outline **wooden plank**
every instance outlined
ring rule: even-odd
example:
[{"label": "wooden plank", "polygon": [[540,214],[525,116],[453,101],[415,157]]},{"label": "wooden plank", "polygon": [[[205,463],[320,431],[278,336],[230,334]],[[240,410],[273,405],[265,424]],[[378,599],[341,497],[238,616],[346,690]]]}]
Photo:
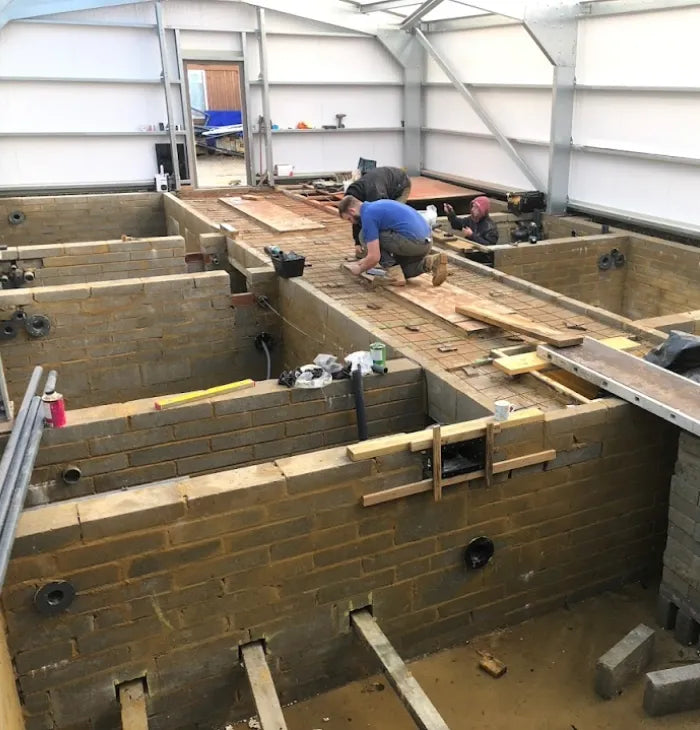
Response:
[{"label": "wooden plank", "polygon": [[511,376],[512,376],[544,369],[551,366],[548,362],[539,357],[540,356],[535,351],[509,356],[494,359],[493,366]]},{"label": "wooden plank", "polygon": [[445,198],[462,198],[467,197],[472,198],[483,194],[483,193],[473,189],[456,185],[438,180],[421,176],[414,176],[410,178],[411,180],[411,190],[408,199],[410,201],[429,200],[427,201],[439,200]]},{"label": "wooden plank", "polygon": [[533,371],[529,374],[534,378],[551,388],[560,394],[565,396],[581,404],[586,404],[591,402],[591,399],[561,383],[549,377],[545,374],[540,372]]},{"label": "wooden plank", "polygon": [[521,456],[494,463],[493,468],[493,474],[497,474],[549,461],[556,457],[556,450],[552,449]]},{"label": "wooden plank", "polygon": [[432,462],[432,471],[434,499],[437,502],[442,500],[442,451],[441,426],[438,424],[433,427]]},{"label": "wooden plank", "polygon": [[494,437],[498,430],[498,424],[493,422],[489,422],[486,427],[485,442],[485,464],[484,468],[485,474],[485,485],[488,489],[492,486],[493,480],[493,465],[494,443]]},{"label": "wooden plank", "polygon": [[524,334],[558,347],[567,347],[580,344],[583,340],[583,336],[556,329],[544,324],[540,324],[522,315],[516,313],[508,314],[503,313],[490,302],[483,300],[471,302],[459,302],[455,308],[458,313],[487,323],[508,331]]},{"label": "wooden plank", "polygon": [[[493,422],[493,416],[488,416],[483,418],[449,425],[442,427],[441,433],[443,445],[469,440],[485,435],[487,424]],[[544,414],[537,406],[514,411],[507,421],[498,423],[501,429],[532,422],[544,420]],[[425,450],[432,447],[432,431],[428,429],[409,434],[409,449],[414,452]]]},{"label": "wooden plank", "polygon": [[552,380],[577,392],[582,396],[591,400],[597,398],[600,392],[600,388],[589,382],[565,370],[553,368],[547,371],[547,376]]},{"label": "wooden plank", "polygon": [[279,700],[267,662],[262,642],[255,642],[241,647],[241,653],[248,679],[252,692],[261,730],[288,730]]},{"label": "wooden plank", "polygon": [[138,679],[119,685],[118,690],[118,696],[121,708],[121,722],[122,730],[148,730],[148,726],[146,698],[143,681]]},{"label": "wooden plank", "polygon": [[[539,356],[536,351],[498,358],[493,361],[493,366],[511,376],[527,373],[548,368],[551,364]],[[614,349],[625,351],[637,349],[641,344],[623,336],[617,336],[615,337],[602,339],[601,342]]]},{"label": "wooden plank", "polygon": [[[439,287],[433,287],[430,275],[425,274],[408,280],[405,287],[392,288],[391,293],[448,322],[467,332],[474,332],[489,329],[489,325],[477,321],[456,312],[456,305],[463,302],[468,303],[474,298],[463,290],[446,282]],[[504,313],[514,311],[506,308],[501,308]]]},{"label": "wooden plank", "polygon": [[413,719],[421,730],[449,730],[447,725],[379,626],[367,609],[350,613],[352,626],[359,636],[378,659],[388,680]]},{"label": "wooden plank", "polygon": [[221,197],[220,201],[275,232],[282,233],[286,232],[325,229],[325,225],[299,215],[283,207],[266,200],[251,201],[247,200],[238,200],[232,197]]},{"label": "wooden plank", "polygon": [[401,433],[369,440],[349,445],[346,450],[346,454],[351,461],[359,461],[408,450],[412,437],[416,434],[411,434]]},{"label": "wooden plank", "polygon": [[425,492],[430,492],[433,488],[433,478],[372,493],[362,496],[361,501],[363,506],[367,507],[403,498],[404,497]]}]

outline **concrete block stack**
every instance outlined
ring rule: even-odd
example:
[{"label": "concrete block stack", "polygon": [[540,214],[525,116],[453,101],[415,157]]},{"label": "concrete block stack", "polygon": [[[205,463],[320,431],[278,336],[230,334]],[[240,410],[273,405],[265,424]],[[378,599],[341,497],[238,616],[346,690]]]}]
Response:
[{"label": "concrete block stack", "polygon": [[664,567],[659,602],[659,621],[666,629],[674,628],[677,640],[686,646],[697,642],[700,626],[700,438],[684,432],[680,436],[678,455],[670,492],[668,537],[664,558]]}]

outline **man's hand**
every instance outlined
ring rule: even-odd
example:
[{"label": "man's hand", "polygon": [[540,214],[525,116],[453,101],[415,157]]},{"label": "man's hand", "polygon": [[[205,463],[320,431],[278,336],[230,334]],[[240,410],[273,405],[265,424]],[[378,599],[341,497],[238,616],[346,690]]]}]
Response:
[{"label": "man's hand", "polygon": [[363,269],[359,263],[352,263],[347,265],[347,268],[353,275],[358,276],[362,273]]},{"label": "man's hand", "polygon": [[448,203],[444,203],[444,209],[445,215],[453,215],[454,213],[454,208]]},{"label": "man's hand", "polygon": [[462,229],[462,231],[465,237],[470,238],[472,237],[473,233],[472,229],[470,227],[466,227]]},{"label": "man's hand", "polygon": [[361,259],[364,258],[367,252],[364,246],[355,244],[355,255],[357,259]]}]

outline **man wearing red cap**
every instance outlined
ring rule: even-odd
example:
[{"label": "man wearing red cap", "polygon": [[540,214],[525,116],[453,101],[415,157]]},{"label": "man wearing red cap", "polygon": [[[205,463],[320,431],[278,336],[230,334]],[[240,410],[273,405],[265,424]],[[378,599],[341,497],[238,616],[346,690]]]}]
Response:
[{"label": "man wearing red cap", "polygon": [[498,243],[499,232],[496,225],[489,215],[490,204],[488,197],[480,196],[473,199],[471,206],[470,216],[463,218],[457,217],[452,206],[448,202],[444,204],[445,212],[451,225],[454,230],[461,230],[467,239],[476,243],[484,245],[494,245]]}]

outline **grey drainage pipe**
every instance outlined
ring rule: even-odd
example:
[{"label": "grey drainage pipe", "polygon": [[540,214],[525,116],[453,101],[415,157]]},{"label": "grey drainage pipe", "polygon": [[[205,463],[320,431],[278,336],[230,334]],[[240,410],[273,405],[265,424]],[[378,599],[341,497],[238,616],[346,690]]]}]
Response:
[{"label": "grey drainage pipe", "polygon": [[358,440],[361,441],[367,440],[368,436],[368,430],[363,388],[363,376],[360,368],[356,367],[351,374],[351,379],[352,389],[355,399],[355,403],[357,419],[358,435]]}]

